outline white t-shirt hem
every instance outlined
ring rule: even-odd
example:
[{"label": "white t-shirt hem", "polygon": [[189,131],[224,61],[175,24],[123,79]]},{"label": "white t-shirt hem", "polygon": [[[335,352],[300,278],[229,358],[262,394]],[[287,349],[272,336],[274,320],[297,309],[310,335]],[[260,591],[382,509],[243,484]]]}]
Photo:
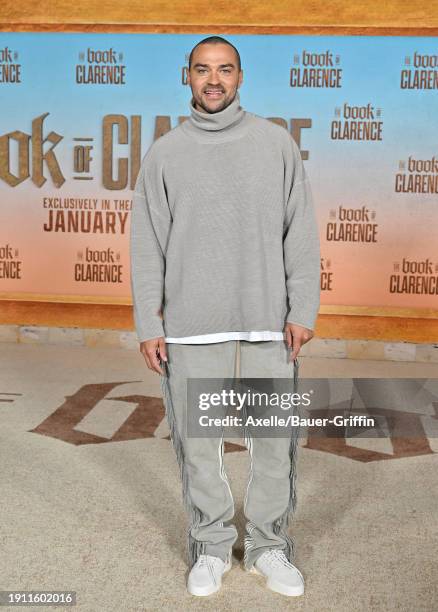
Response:
[{"label": "white t-shirt hem", "polygon": [[244,331],[242,332],[224,332],[193,336],[171,338],[173,337],[165,337],[165,342],[168,343],[193,344],[200,344],[215,343],[233,340],[243,340],[252,342],[259,341],[277,341],[284,340],[284,332],[262,331]]}]

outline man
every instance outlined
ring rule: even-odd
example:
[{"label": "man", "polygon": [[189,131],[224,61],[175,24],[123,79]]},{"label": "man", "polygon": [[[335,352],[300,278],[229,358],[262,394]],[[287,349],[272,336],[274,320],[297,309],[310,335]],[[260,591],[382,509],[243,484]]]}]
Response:
[{"label": "man", "polygon": [[[196,407],[187,405],[187,378],[234,378],[238,361],[241,377],[297,377],[299,348],[311,339],[319,307],[319,239],[311,191],[297,144],[285,128],[242,109],[238,90],[243,79],[239,53],[231,43],[215,36],[200,41],[191,51],[188,78],[192,93],[189,118],[154,142],[144,156],[134,190],[131,224],[131,276],[135,323],[141,350],[148,368],[160,374],[166,413],[181,472],[184,501],[189,515],[188,548],[191,569],[187,586],[191,595],[206,596],[220,589],[223,572],[231,568],[231,552],[238,533],[230,521],[234,514],[233,499],[223,465],[223,438],[195,438],[187,435],[184,418]],[[244,559],[245,570],[264,576],[268,587],[285,595],[301,595],[305,589],[302,575],[292,563],[293,543],[287,532],[288,520],[296,504],[295,479],[296,435],[288,438],[247,438],[252,465],[243,509],[247,518]]]}]

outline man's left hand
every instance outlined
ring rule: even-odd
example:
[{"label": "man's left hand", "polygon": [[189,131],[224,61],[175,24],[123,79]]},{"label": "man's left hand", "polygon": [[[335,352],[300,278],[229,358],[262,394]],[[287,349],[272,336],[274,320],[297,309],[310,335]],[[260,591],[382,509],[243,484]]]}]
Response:
[{"label": "man's left hand", "polygon": [[314,336],[314,332],[309,329],[294,323],[286,322],[284,330],[285,336],[285,340],[289,349],[292,347],[292,351],[290,357],[290,361],[294,361],[299,353],[301,346],[310,340]]}]

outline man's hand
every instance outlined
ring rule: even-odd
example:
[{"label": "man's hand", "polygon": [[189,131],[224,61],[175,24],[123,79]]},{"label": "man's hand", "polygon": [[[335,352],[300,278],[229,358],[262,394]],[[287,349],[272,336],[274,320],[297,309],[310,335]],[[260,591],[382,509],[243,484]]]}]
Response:
[{"label": "man's hand", "polygon": [[294,361],[298,354],[302,345],[309,341],[313,337],[314,333],[313,331],[309,329],[299,325],[292,323],[286,322],[284,330],[286,342],[288,347],[293,349],[290,356],[290,361]]},{"label": "man's hand", "polygon": [[144,357],[148,368],[160,374],[164,374],[164,372],[160,365],[160,361],[167,361],[167,357],[165,339],[164,337],[160,337],[140,342],[140,351]]}]

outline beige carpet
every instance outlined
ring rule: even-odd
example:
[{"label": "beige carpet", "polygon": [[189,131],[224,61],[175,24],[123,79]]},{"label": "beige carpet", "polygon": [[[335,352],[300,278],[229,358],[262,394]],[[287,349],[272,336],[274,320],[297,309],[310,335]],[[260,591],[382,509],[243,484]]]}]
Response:
[{"label": "beige carpet", "polygon": [[[366,461],[353,460],[344,455],[307,448],[305,439],[301,439],[298,460],[298,507],[291,530],[297,546],[296,561],[307,583],[304,597],[287,598],[264,589],[263,579],[245,573],[240,566],[242,536],[238,543],[233,570],[226,576],[221,592],[205,600],[190,597],[185,590],[186,568],[184,557],[186,521],[182,507],[178,470],[164,421],[160,397],[158,376],[148,372],[139,353],[122,349],[3,344],[1,349],[0,416],[0,581],[0,590],[74,590],[77,594],[77,611],[207,610],[250,611],[279,609],[314,612],[381,611],[432,612],[438,610],[437,529],[438,488],[436,440],[430,440],[432,452],[417,456],[398,455],[388,460],[373,460],[373,450],[392,454],[390,440],[375,440]],[[301,358],[300,376],[438,377],[438,365]],[[248,467],[247,452],[230,446],[224,460],[236,499],[238,530],[243,533],[242,503]],[[62,609],[33,607],[37,610]]]}]

